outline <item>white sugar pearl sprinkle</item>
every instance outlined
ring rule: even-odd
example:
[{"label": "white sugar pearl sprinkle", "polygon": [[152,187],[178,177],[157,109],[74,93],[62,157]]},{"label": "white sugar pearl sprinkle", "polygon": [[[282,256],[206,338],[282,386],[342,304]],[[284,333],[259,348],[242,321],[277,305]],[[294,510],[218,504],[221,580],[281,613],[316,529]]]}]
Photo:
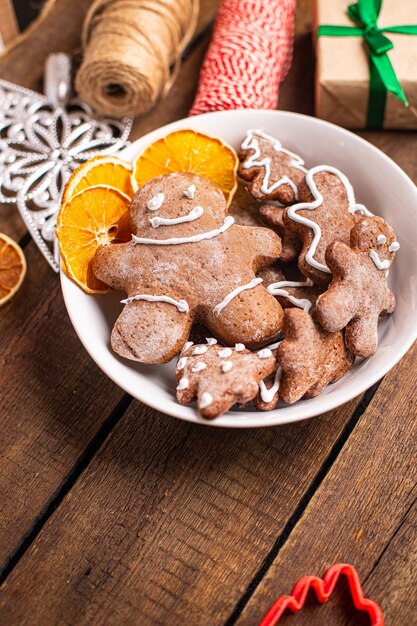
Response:
[{"label": "white sugar pearl sprinkle", "polygon": [[206,341],[209,346],[216,345],[217,343],[217,339],[210,337],[211,338],[206,338]]},{"label": "white sugar pearl sprinkle", "polygon": [[178,371],[183,370],[187,362],[187,357],[184,357],[180,358],[177,364],[177,369]]},{"label": "white sugar pearl sprinkle", "polygon": [[205,354],[207,352],[208,348],[208,347],[203,345],[201,346],[196,346],[193,351],[192,354],[193,356]]},{"label": "white sugar pearl sprinkle", "polygon": [[233,367],[233,362],[231,361],[225,361],[222,365],[222,371],[225,373],[229,372]]},{"label": "white sugar pearl sprinkle", "polygon": [[232,350],[229,348],[225,348],[220,351],[219,350],[218,356],[221,358],[227,358],[231,356],[232,354]]},{"label": "white sugar pearl sprinkle", "polygon": [[245,349],[245,345],[242,343],[236,343],[235,346],[235,351],[239,352],[244,350]]},{"label": "white sugar pearl sprinkle", "polygon": [[191,370],[192,372],[197,373],[206,369],[207,365],[207,364],[203,362],[198,362]]},{"label": "white sugar pearl sprinkle", "polygon": [[200,398],[199,407],[201,409],[207,408],[213,401],[213,398],[211,394],[207,392],[204,392]]},{"label": "white sugar pearl sprinkle", "polygon": [[259,358],[264,359],[262,358],[267,358],[272,356],[272,352],[271,349],[267,348],[265,348],[257,352]]},{"label": "white sugar pearl sprinkle", "polygon": [[177,390],[183,390],[187,389],[189,385],[189,381],[188,378],[184,377],[182,378],[181,378],[178,385],[177,386]]}]

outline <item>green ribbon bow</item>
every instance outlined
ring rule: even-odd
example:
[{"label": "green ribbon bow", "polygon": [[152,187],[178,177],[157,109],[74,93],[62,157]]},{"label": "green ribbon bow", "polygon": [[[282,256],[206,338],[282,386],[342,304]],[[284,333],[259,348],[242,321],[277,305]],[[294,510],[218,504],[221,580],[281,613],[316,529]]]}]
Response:
[{"label": "green ribbon bow", "polygon": [[358,26],[343,26],[321,25],[318,29],[318,36],[335,36],[339,37],[352,36],[360,36],[364,38],[369,50],[370,76],[370,87],[367,116],[367,128],[382,128],[384,118],[387,92],[391,92],[408,107],[408,102],[387,53],[395,45],[382,33],[397,33],[409,35],[417,35],[417,25],[405,25],[380,28],[377,22],[381,8],[382,0],[359,0],[354,4],[349,5],[347,11],[348,15]]}]

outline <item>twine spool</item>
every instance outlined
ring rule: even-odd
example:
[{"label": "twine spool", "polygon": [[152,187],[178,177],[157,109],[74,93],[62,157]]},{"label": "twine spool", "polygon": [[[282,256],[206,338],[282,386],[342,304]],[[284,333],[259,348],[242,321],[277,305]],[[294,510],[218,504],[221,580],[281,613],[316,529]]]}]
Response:
[{"label": "twine spool", "polygon": [[195,29],[200,0],[95,0],[85,19],[83,33],[84,59],[78,71],[75,84],[80,97],[99,114],[119,117],[127,115],[134,116],[148,111],[160,97],[168,92],[179,69],[180,58]]},{"label": "twine spool", "polygon": [[190,115],[204,113],[209,111],[248,108],[253,109],[259,108],[273,109],[277,106],[279,85],[285,77],[291,65],[294,36],[294,25],[296,0],[223,0],[218,13],[212,39],[201,70],[198,91]]}]

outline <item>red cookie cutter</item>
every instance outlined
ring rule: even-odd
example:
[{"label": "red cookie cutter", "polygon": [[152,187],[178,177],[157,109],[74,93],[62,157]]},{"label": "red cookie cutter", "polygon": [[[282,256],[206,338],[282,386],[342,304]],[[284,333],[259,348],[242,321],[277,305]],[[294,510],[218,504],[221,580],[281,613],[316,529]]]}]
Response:
[{"label": "red cookie cutter", "polygon": [[381,608],[373,601],[364,596],[359,576],[356,570],[352,565],[344,563],[340,563],[332,566],[325,572],[323,579],[313,576],[307,576],[303,577],[297,581],[290,595],[281,596],[274,603],[260,622],[259,626],[275,626],[286,609],[294,613],[302,609],[305,603],[307,595],[310,589],[314,589],[318,601],[321,603],[327,602],[332,594],[339,578],[342,574],[346,577],[354,605],[356,609],[366,612],[370,618],[371,626],[384,626],[384,620]]}]

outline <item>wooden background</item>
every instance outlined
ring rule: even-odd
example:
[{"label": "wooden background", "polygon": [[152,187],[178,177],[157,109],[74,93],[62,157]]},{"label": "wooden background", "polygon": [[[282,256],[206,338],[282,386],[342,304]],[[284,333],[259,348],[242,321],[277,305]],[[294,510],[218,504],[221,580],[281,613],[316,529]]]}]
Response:
[{"label": "wooden background", "polygon": [[[364,395],[321,417],[290,426],[251,431],[218,430],[188,424],[155,412],[128,397],[100,372],[75,336],[64,307],[58,280],[43,260],[12,207],[0,207],[0,229],[20,241],[28,260],[28,276],[16,299],[0,311],[1,399],[0,426],[0,623],[9,626],[92,625],[255,626],[276,596],[290,592],[294,581],[306,573],[320,575],[334,562],[347,561],[357,566],[366,593],[382,605],[387,626],[412,626],[417,623],[416,478],[416,349],[410,351],[391,372]],[[135,124],[134,138],[187,114],[192,100],[218,2],[207,0],[203,2],[198,34],[190,47],[178,79],[167,100]],[[280,93],[280,108],[313,114],[313,67],[310,2],[299,0],[294,65]],[[299,626],[367,624],[363,615],[354,612],[343,583],[330,603],[318,608],[313,601],[298,616],[286,616],[281,623]],[[362,134],[394,159],[416,182],[417,178],[417,137],[415,133],[371,132]]]}]

